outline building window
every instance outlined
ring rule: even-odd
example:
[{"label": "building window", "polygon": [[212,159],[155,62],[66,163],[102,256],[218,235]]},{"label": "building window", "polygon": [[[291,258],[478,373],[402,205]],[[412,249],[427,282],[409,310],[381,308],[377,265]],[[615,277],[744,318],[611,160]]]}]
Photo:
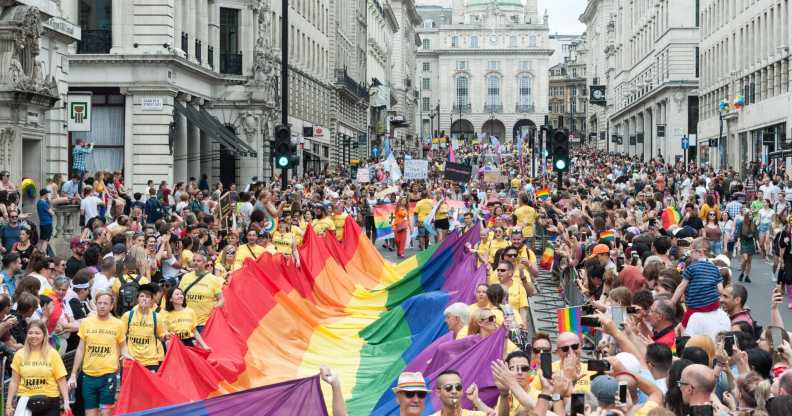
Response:
[{"label": "building window", "polygon": [[78,13],[79,25],[81,29],[82,37],[77,46],[77,54],[105,54],[109,53],[112,45],[112,3],[110,0],[103,2],[84,0],[79,0]]},{"label": "building window", "polygon": [[494,75],[487,76],[487,105],[491,106],[495,106],[500,104],[500,78]]},{"label": "building window", "polygon": [[421,88],[424,90],[431,90],[431,87],[430,78],[422,78],[422,84]]},{"label": "building window", "polygon": [[[121,171],[124,166],[124,149],[125,97],[119,94],[104,95],[96,94],[91,97],[92,105],[92,130],[88,132],[71,132],[71,143],[72,149],[78,140],[95,143],[95,149],[91,157],[86,159],[87,168],[90,172],[103,171]],[[71,155],[71,148],[68,155]]]},{"label": "building window", "polygon": [[700,67],[700,62],[699,57],[700,51],[699,47],[695,47],[694,55],[695,63],[695,77],[699,79]]},{"label": "building window", "polygon": [[459,70],[465,70],[466,68],[466,62],[464,61],[457,61],[456,64],[456,69]]},{"label": "building window", "polygon": [[529,76],[523,75],[519,77],[518,86],[519,84],[519,106],[529,106],[532,102],[532,80]]},{"label": "building window", "polygon": [[530,35],[529,38],[528,46],[531,47],[536,47],[537,45],[537,39],[535,35]]},{"label": "building window", "polygon": [[240,51],[239,40],[239,21],[240,9],[220,8],[220,71],[221,73],[242,75],[242,55]]},{"label": "building window", "polygon": [[425,62],[422,64],[422,68],[423,72],[430,72],[431,68],[430,64],[429,62]]},{"label": "building window", "polygon": [[458,47],[458,43],[459,39],[458,36],[455,35],[451,37],[451,46],[452,48],[456,48]]},{"label": "building window", "polygon": [[479,40],[477,36],[472,36],[470,39],[470,47],[473,48],[478,48],[479,46]]},{"label": "building window", "polygon": [[487,69],[493,71],[494,71],[499,69],[499,65],[498,61],[488,61]]},{"label": "building window", "polygon": [[433,28],[434,24],[433,20],[427,19],[428,20],[424,20],[424,28]]},{"label": "building window", "polygon": [[518,40],[517,36],[511,36],[510,39],[510,47],[513,48],[517,48],[518,46]]},{"label": "building window", "polygon": [[526,71],[530,70],[530,62],[528,61],[520,61],[519,66],[519,70],[522,71]]},{"label": "building window", "polygon": [[457,106],[461,108],[465,106],[469,103],[469,93],[468,78],[465,76],[458,76],[456,79],[456,92],[457,98],[456,102]]},{"label": "building window", "polygon": [[430,39],[423,39],[422,44],[423,49],[425,50],[429,50],[431,47]]},{"label": "building window", "polygon": [[573,87],[569,90],[571,90],[571,95],[573,96],[577,96],[577,88]]},{"label": "building window", "polygon": [[421,106],[422,110],[420,111],[426,112],[430,111],[429,106],[430,108],[430,97],[422,97],[422,102]]}]

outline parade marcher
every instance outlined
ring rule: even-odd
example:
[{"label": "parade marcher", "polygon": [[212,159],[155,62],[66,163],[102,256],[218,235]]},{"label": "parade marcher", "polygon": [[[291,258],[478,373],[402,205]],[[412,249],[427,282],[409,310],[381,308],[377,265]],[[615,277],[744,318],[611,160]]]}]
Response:
[{"label": "parade marcher", "polygon": [[123,326],[124,340],[123,357],[137,361],[152,372],[156,372],[164,358],[164,343],[167,332],[167,324],[155,310],[156,306],[153,301],[155,293],[159,290],[152,284],[148,283],[140,286],[137,293],[138,304],[120,318]]},{"label": "parade marcher", "polygon": [[179,284],[179,288],[183,290],[183,295],[196,315],[196,323],[198,332],[201,332],[213,309],[223,305],[223,300],[222,289],[224,281],[208,271],[209,265],[204,255],[200,254],[195,254],[193,258],[193,271],[188,273],[183,276]]}]

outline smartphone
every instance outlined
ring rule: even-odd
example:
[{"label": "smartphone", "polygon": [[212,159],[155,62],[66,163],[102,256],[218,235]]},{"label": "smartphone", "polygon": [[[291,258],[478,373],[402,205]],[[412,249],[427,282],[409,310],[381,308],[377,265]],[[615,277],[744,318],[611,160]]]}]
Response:
[{"label": "smartphone", "polygon": [[677,357],[681,357],[681,356],[686,344],[690,338],[689,336],[678,336],[675,340],[675,348]]},{"label": "smartphone", "polygon": [[724,342],[724,350],[728,356],[732,356],[734,351],[734,347],[736,339],[735,335],[732,333],[727,333],[724,337],[723,344]]},{"label": "smartphone", "polygon": [[688,415],[692,416],[713,416],[713,409],[711,405],[700,405],[698,406],[690,406]]},{"label": "smartphone", "polygon": [[778,351],[783,343],[782,331],[785,329],[775,326],[767,326],[768,341],[770,342],[771,348],[774,351]]},{"label": "smartphone", "polygon": [[542,352],[540,355],[540,364],[543,376],[545,379],[550,380],[552,379],[552,356],[550,352]]},{"label": "smartphone", "polygon": [[593,359],[587,361],[587,367],[588,371],[591,371],[599,373],[604,373],[610,371],[610,363],[605,360]]},{"label": "smartphone", "polygon": [[585,393],[574,393],[571,395],[570,406],[570,414],[573,416],[584,415],[585,411]]},{"label": "smartphone", "polygon": [[638,308],[632,305],[628,306],[625,308],[627,314],[634,314],[638,313]]},{"label": "smartphone", "polygon": [[616,325],[621,328],[623,326],[625,319],[625,313],[626,311],[624,306],[611,306],[611,317]]},{"label": "smartphone", "polygon": [[625,263],[625,259],[624,256],[621,255],[617,257],[616,261],[617,271],[620,272],[621,272],[623,268]]},{"label": "smartphone", "polygon": [[592,328],[597,328],[601,327],[600,321],[597,317],[587,316],[583,316],[580,318],[580,322],[581,326],[586,326]]},{"label": "smartphone", "polygon": [[628,402],[627,401],[627,384],[624,382],[619,382],[619,402],[623,404]]}]

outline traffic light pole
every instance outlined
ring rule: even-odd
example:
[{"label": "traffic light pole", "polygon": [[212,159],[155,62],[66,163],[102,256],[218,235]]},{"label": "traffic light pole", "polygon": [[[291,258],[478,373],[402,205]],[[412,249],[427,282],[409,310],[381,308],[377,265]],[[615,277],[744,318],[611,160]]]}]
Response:
[{"label": "traffic light pole", "polygon": [[[281,122],[284,126],[288,126],[288,108],[289,101],[288,88],[289,62],[288,58],[289,54],[289,41],[288,34],[290,26],[288,16],[289,4],[289,0],[281,0],[281,11],[282,15],[281,34],[282,43],[281,48],[281,103],[282,107],[281,112]],[[285,191],[288,184],[288,167],[281,169],[281,190]]]}]

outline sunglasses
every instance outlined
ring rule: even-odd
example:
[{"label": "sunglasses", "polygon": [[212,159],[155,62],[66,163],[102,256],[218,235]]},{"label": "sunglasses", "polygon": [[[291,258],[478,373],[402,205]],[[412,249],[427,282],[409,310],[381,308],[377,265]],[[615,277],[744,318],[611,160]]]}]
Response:
[{"label": "sunglasses", "polygon": [[559,347],[559,350],[563,352],[569,352],[570,348],[575,351],[577,351],[580,347],[580,345],[578,344],[574,344],[567,346]]},{"label": "sunglasses", "polygon": [[423,391],[402,391],[399,393],[402,393],[406,398],[411,399],[415,397],[416,396],[420,399],[425,399],[427,395],[427,392]]},{"label": "sunglasses", "polygon": [[677,382],[677,386],[681,388],[685,386],[690,386],[691,384],[680,380],[678,381]]},{"label": "sunglasses", "polygon": [[488,317],[479,319],[480,322],[489,322],[491,323],[495,322],[496,318],[496,316],[495,315],[491,315]]},{"label": "sunglasses", "polygon": [[507,272],[510,270],[506,269],[497,269],[497,272]]},{"label": "sunglasses", "polygon": [[535,354],[548,353],[552,351],[549,349],[533,348],[533,353]]},{"label": "sunglasses", "polygon": [[526,373],[530,371],[531,369],[532,368],[528,365],[524,365],[520,366],[514,366],[510,367],[510,370],[519,372]]},{"label": "sunglasses", "polygon": [[503,257],[516,257],[516,254],[503,254]]},{"label": "sunglasses", "polygon": [[447,384],[442,386],[442,387],[445,391],[450,393],[451,392],[455,389],[456,391],[460,392],[463,390],[463,386],[461,384],[457,383],[458,384]]}]

